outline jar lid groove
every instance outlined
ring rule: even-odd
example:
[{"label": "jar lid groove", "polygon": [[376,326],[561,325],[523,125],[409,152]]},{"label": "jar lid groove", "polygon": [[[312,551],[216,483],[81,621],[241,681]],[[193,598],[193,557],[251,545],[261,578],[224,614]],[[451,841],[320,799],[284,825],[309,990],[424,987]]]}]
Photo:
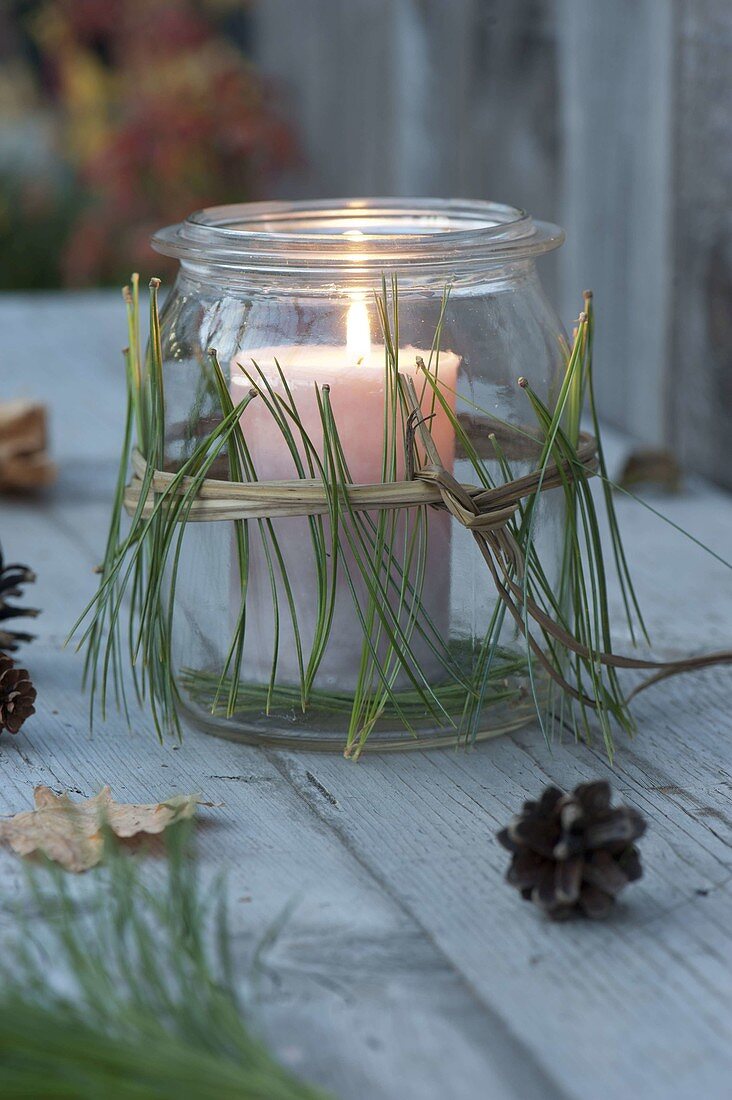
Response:
[{"label": "jar lid groove", "polygon": [[296,273],[356,272],[365,274],[404,267],[456,272],[531,258],[560,246],[565,236],[556,225],[535,220],[523,210],[489,201],[383,198],[246,203],[212,207],[192,213],[185,221],[159,230],[151,239],[155,250],[190,264],[208,264],[229,268]]}]

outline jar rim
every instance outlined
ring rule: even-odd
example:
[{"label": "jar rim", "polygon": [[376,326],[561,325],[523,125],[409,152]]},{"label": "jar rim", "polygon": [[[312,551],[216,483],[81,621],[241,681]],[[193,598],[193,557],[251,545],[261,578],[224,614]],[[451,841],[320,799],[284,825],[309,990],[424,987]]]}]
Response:
[{"label": "jar rim", "polygon": [[354,274],[407,266],[457,272],[534,257],[562,245],[564,233],[557,225],[535,220],[522,209],[488,201],[452,199],[353,198],[349,199],[256,202],[211,207],[194,212],[185,221],[161,229],[150,238],[154,250],[188,264],[296,273],[344,271]]}]

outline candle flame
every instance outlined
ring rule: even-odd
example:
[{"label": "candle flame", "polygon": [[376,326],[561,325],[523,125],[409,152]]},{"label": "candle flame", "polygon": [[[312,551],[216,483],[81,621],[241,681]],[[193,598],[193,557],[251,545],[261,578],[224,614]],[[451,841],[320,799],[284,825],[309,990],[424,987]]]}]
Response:
[{"label": "candle flame", "polygon": [[365,297],[361,295],[353,299],[348,308],[346,330],[346,340],[347,354],[349,363],[358,364],[369,358],[371,350],[371,340],[368,314]]}]

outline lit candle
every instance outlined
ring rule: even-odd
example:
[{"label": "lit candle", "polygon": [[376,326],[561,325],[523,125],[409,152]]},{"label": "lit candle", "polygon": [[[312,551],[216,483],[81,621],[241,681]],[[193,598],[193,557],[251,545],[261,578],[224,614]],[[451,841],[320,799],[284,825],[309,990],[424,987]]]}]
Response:
[{"label": "lit candle", "polygon": [[[356,485],[382,482],[386,367],[384,347],[372,347],[365,300],[354,298],[347,313],[345,347],[309,345],[259,348],[240,353],[232,364],[231,390],[235,405],[244,398],[253,385],[241,366],[256,380],[255,362],[275,393],[284,394],[275,359],[285,376],[302,425],[322,460],[323,434],[315,387],[329,386],[331,407],[351,478]],[[365,608],[366,594],[355,560],[344,537],[338,569],[334,614],[330,640],[318,672],[318,686],[348,691],[356,684],[364,639],[348,579],[348,569]],[[260,684],[269,680],[275,643],[273,604],[269,569],[259,534],[251,533],[244,678]],[[306,665],[317,623],[317,580],[309,524],[305,517],[272,520],[292,589]],[[450,517],[431,508],[428,513],[425,579],[421,602],[437,635],[446,643],[449,629]],[[250,402],[240,421],[258,480],[280,480],[298,477],[294,457],[261,396]],[[277,683],[295,685],[300,681],[294,634],[284,588],[275,565],[279,596],[279,632]],[[432,412],[433,392],[417,365],[418,357],[428,363],[431,353],[406,346],[399,351],[399,372],[413,377],[425,412]],[[428,425],[444,466],[451,471],[454,462],[455,436],[449,418],[435,401],[435,415]],[[453,405],[460,358],[450,352],[439,353],[439,385],[446,401]],[[414,631],[409,646],[427,679],[438,674],[441,665],[430,646]],[[397,479],[404,478],[403,446],[399,440]],[[394,539],[397,559],[404,544],[404,523],[400,521],[401,538]],[[297,429],[290,423],[303,460],[305,456]],[[399,594],[392,589],[395,604]]]}]

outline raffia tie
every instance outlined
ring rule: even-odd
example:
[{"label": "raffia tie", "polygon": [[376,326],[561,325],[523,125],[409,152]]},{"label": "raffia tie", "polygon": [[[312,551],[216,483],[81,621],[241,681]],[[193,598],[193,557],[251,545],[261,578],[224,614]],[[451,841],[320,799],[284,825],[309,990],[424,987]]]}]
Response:
[{"label": "raffia tie", "polygon": [[[653,671],[628,694],[628,701],[651,684],[681,673],[732,662],[732,650],[667,661],[657,661],[590,649],[552,618],[530,597],[523,584],[526,568],[525,556],[509,528],[522,500],[536,493],[555,489],[577,475],[577,465],[582,466],[583,476],[593,476],[597,467],[597,443],[593,436],[582,432],[574,460],[547,463],[544,468],[489,489],[461,484],[444,468],[422,412],[412,378],[401,376],[404,395],[411,410],[407,423],[407,480],[346,487],[350,507],[356,511],[375,511],[427,505],[446,509],[473,537],[488,568],[497,593],[539,663],[562,690],[592,709],[597,703],[566,680],[548,658],[529,628],[530,621],[570,652],[597,665],[619,669]],[[332,504],[321,479],[297,479],[240,483],[207,478],[200,485],[195,499],[186,513],[186,522],[284,518],[329,514]],[[124,502],[128,514],[138,511],[142,488],[149,469],[143,456],[137,450],[132,455],[133,477],[125,491]],[[152,515],[156,496],[169,490],[176,475],[155,469],[151,481],[151,491],[142,508],[142,518]],[[417,467],[415,445],[418,436],[429,462]],[[177,494],[183,494],[191,483],[185,478],[178,485]]]}]

